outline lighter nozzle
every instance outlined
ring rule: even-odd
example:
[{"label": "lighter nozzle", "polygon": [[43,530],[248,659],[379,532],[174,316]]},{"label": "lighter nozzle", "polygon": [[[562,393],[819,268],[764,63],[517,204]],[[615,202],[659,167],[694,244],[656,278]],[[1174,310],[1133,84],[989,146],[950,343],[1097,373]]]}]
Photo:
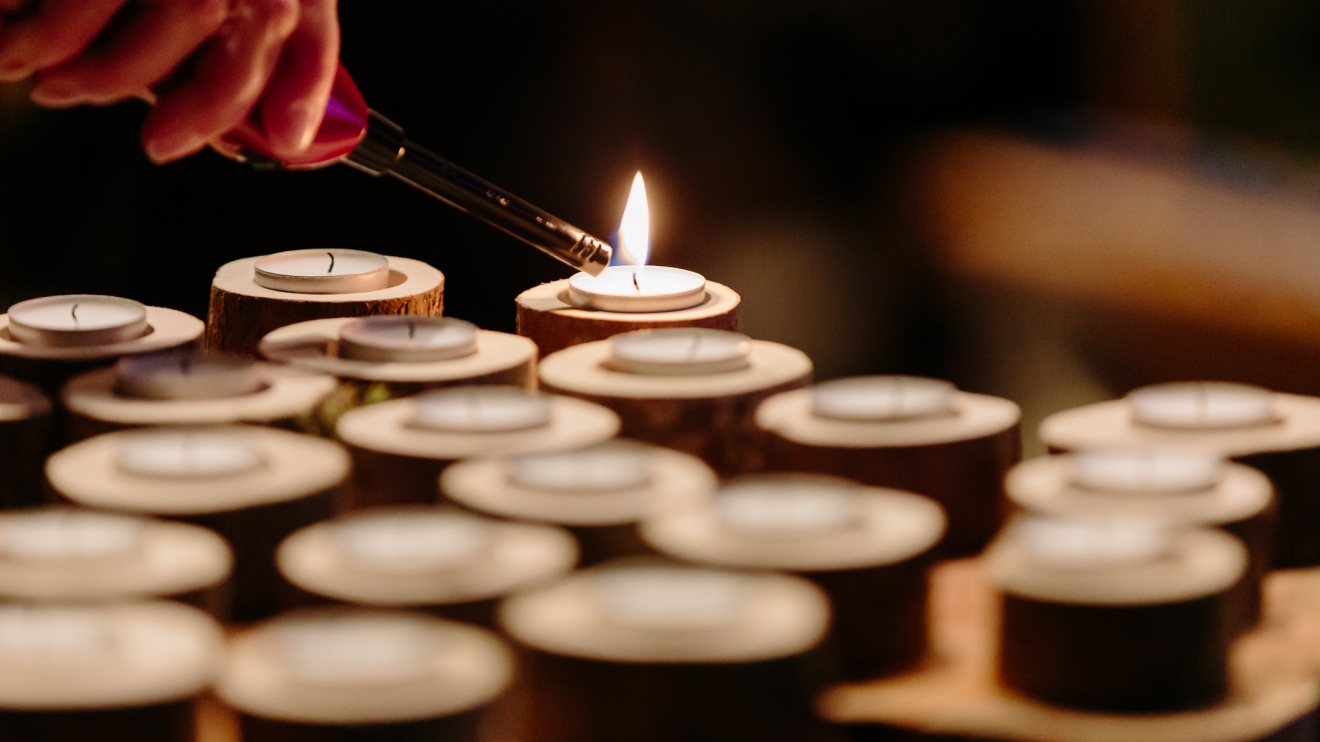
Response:
[{"label": "lighter nozzle", "polygon": [[613,249],[609,244],[589,234],[584,233],[573,247],[568,250],[568,254],[565,258],[566,262],[583,272],[593,276],[600,275],[611,262]]}]

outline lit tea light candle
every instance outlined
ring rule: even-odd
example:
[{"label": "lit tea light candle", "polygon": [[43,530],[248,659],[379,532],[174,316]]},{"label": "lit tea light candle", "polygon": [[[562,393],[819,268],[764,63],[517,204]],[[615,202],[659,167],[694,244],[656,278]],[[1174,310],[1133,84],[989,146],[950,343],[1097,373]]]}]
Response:
[{"label": "lit tea light candle", "polygon": [[427,674],[431,659],[432,641],[415,623],[405,617],[344,613],[339,615],[308,616],[285,620],[277,629],[277,641],[292,676],[302,681],[335,685],[374,685],[408,681]]},{"label": "lit tea light candle", "polygon": [[1222,458],[1205,452],[1162,449],[1107,449],[1103,450],[1083,450],[1070,456],[1072,484],[1088,490],[1124,493],[1149,493],[1160,494],[1203,491],[1212,487],[1220,480],[1226,463]]},{"label": "lit tea light candle", "polygon": [[507,476],[511,482],[526,488],[554,492],[580,493],[617,492],[643,488],[653,480],[649,459],[645,452],[629,445],[606,445],[581,450],[527,455],[515,458],[506,463]]},{"label": "lit tea light candle", "polygon": [[279,291],[307,294],[342,294],[375,291],[388,288],[390,280],[389,262],[385,256],[366,251],[342,249],[304,249],[276,253],[256,259],[254,266],[254,281],[262,287]]},{"label": "lit tea light candle", "polygon": [[750,477],[738,480],[726,486],[716,497],[715,503],[721,522],[732,530],[765,537],[808,537],[843,531],[860,525],[861,515],[855,491],[850,485],[811,478],[788,478]]},{"label": "lit tea light candle", "polygon": [[701,328],[661,328],[623,333],[611,338],[609,365],[617,370],[639,374],[665,376],[698,375],[729,372],[747,368],[752,343],[747,336],[734,332]]},{"label": "lit tea light candle", "polygon": [[1273,392],[1256,386],[1217,382],[1185,382],[1156,385],[1140,388],[1126,395],[1134,421],[1147,426],[1194,430],[1227,429],[1269,424],[1277,420]]},{"label": "lit tea light candle", "polygon": [[543,396],[515,387],[466,387],[433,391],[413,397],[414,414],[412,423],[418,427],[436,431],[462,433],[498,433],[539,428],[549,425],[551,418],[551,408],[548,400]]},{"label": "lit tea light candle", "polygon": [[901,376],[864,376],[840,379],[821,383],[812,388],[812,410],[815,415],[832,419],[881,422],[935,417],[953,412],[952,398],[957,388],[947,381],[919,377]]},{"label": "lit tea light candle", "polygon": [[403,315],[370,316],[348,323],[340,330],[339,353],[342,357],[373,362],[426,362],[446,360],[471,355],[477,351],[478,328],[470,322],[449,318]]},{"label": "lit tea light candle", "polygon": [[242,432],[204,429],[154,429],[133,432],[125,435],[119,443],[116,453],[116,464],[121,471],[140,476],[185,479],[211,479],[241,475],[258,469],[264,465],[264,458],[255,440]]},{"label": "lit tea light candle", "polygon": [[335,530],[340,548],[351,561],[364,568],[388,572],[452,570],[470,565],[484,554],[491,542],[492,534],[488,524],[474,517],[455,512],[386,512],[352,517],[338,524]]},{"label": "lit tea light candle", "polygon": [[234,355],[204,353],[193,350],[183,350],[126,357],[118,362],[115,369],[115,388],[118,393],[132,397],[159,400],[187,400],[238,397],[259,392],[264,386],[255,363],[250,359]]},{"label": "lit tea light candle", "polygon": [[81,661],[103,654],[113,649],[112,630],[106,609],[94,606],[64,606],[52,605],[0,604],[0,654],[39,663]]},{"label": "lit tea light candle", "polygon": [[650,249],[650,230],[649,207],[642,175],[639,171],[635,176],[621,222],[616,257],[622,264],[609,267],[596,277],[582,272],[569,280],[569,299],[574,306],[612,312],[656,312],[680,310],[699,305],[706,300],[706,280],[701,274],[677,268],[647,265]]},{"label": "lit tea light candle", "polygon": [[0,528],[0,553],[6,558],[17,560],[112,559],[131,555],[141,549],[144,522],[137,518],[110,514],[59,508],[14,514]]},{"label": "lit tea light candle", "polygon": [[746,604],[746,585],[738,575],[711,570],[673,566],[635,566],[604,569],[599,573],[596,585],[597,597],[606,617],[613,622],[640,629],[666,631],[697,631],[717,629],[737,623]]},{"label": "lit tea light candle", "polygon": [[1063,518],[1025,517],[1014,524],[1014,532],[1021,540],[1030,559],[1042,566],[1061,569],[1091,569],[1135,565],[1155,561],[1168,555],[1173,545],[1168,526],[1158,521],[1135,518]]},{"label": "lit tea light candle", "polygon": [[12,305],[8,310],[9,334],[18,342],[44,346],[83,347],[115,344],[136,339],[149,332],[146,307],[138,302],[118,297],[97,295],[60,295],[29,300]]}]

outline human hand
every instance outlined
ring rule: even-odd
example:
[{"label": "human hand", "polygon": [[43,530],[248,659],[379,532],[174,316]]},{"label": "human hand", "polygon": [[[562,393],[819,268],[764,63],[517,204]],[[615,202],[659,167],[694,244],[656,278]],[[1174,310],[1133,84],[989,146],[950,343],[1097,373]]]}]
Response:
[{"label": "human hand", "polygon": [[31,99],[48,107],[111,103],[135,97],[154,102],[142,129],[142,144],[149,157],[160,164],[197,152],[250,115],[257,116],[275,154],[294,155],[308,148],[321,122],[337,67],[339,34],[335,0],[39,0],[0,0],[0,67],[0,82],[36,77]]}]

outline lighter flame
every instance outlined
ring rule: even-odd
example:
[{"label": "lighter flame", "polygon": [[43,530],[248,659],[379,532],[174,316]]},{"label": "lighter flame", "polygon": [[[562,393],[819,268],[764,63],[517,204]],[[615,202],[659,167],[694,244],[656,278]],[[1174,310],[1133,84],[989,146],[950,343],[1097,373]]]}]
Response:
[{"label": "lighter flame", "polygon": [[649,259],[650,247],[650,217],[645,185],[641,172],[638,170],[634,178],[628,200],[624,210],[619,229],[617,263],[627,265],[646,265]]}]

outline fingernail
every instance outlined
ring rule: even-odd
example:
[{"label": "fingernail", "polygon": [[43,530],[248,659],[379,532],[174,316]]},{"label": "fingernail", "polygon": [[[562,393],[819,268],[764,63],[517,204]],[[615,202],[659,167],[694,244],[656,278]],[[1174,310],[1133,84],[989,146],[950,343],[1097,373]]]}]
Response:
[{"label": "fingernail", "polygon": [[315,111],[308,105],[297,105],[292,107],[289,112],[289,130],[293,133],[288,142],[297,152],[305,151],[313,142],[316,132]]},{"label": "fingernail", "polygon": [[202,148],[205,144],[205,139],[192,132],[177,132],[144,141],[144,149],[149,159],[158,164],[163,164],[190,154]]},{"label": "fingernail", "polygon": [[22,60],[10,60],[0,64],[0,80],[12,81],[20,79],[26,76],[26,63]]},{"label": "fingernail", "polygon": [[31,90],[30,97],[36,103],[47,106],[62,106],[73,105],[79,101],[79,93],[71,84],[58,82],[40,82]]}]

